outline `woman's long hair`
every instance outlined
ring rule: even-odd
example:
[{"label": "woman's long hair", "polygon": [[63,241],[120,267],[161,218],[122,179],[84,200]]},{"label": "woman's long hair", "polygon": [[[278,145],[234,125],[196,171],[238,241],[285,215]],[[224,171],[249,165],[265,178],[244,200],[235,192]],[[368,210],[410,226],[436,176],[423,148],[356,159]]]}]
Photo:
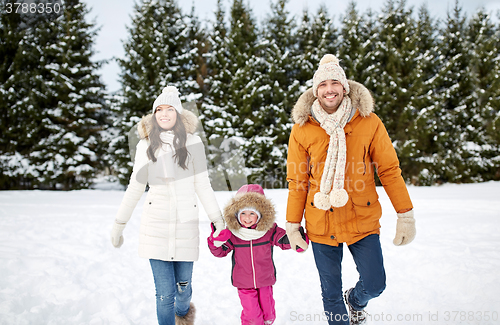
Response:
[{"label": "woman's long hair", "polygon": [[[174,157],[179,166],[184,169],[187,169],[186,160],[187,162],[188,152],[186,147],[187,133],[185,126],[181,119],[181,115],[176,111],[177,117],[176,122],[172,130],[174,133],[174,137],[173,144],[174,142],[175,153]],[[162,142],[160,138],[160,133],[164,131],[158,124],[156,120],[155,112],[152,117],[152,123],[153,127],[149,135],[150,145],[147,151],[148,157],[151,161],[156,162],[155,151],[161,146]]]}]

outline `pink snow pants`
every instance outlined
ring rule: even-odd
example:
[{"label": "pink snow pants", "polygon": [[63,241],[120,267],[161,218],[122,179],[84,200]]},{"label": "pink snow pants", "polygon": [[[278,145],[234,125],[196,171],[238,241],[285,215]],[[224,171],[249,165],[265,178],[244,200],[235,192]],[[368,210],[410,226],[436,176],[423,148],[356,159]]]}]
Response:
[{"label": "pink snow pants", "polygon": [[238,288],[238,294],[240,298],[243,309],[241,316],[241,325],[268,325],[273,324],[276,317],[275,308],[275,302],[273,298],[273,291],[272,286],[268,286],[256,289],[242,289]]}]

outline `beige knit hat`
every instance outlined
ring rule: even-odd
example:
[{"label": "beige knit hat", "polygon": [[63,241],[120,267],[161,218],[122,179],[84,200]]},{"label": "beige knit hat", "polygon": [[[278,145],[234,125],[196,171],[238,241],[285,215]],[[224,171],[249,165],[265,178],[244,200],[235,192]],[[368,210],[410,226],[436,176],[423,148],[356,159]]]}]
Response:
[{"label": "beige knit hat", "polygon": [[158,96],[154,102],[153,107],[152,113],[154,114],[157,107],[161,105],[167,105],[171,106],[175,108],[179,114],[182,114],[183,108],[179,97],[179,93],[178,89],[174,86],[168,86],[163,89],[162,93]]},{"label": "beige knit hat", "polygon": [[338,58],[334,55],[330,54],[326,54],[321,60],[318,68],[313,77],[313,93],[316,98],[317,96],[317,88],[320,83],[326,80],[336,80],[340,82],[348,95],[349,91],[349,85],[344,71],[342,67],[340,67]]}]

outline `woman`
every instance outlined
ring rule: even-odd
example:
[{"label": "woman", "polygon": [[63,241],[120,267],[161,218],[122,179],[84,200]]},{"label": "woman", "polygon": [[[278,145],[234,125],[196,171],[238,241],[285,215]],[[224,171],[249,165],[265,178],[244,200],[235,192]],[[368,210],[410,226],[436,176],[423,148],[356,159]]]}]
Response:
[{"label": "woman", "polygon": [[191,285],[193,262],[199,258],[198,208],[195,193],[200,200],[209,218],[214,224],[217,231],[215,238],[224,227],[224,222],[208,177],[204,147],[200,137],[193,135],[197,125],[196,115],[182,108],[177,89],[172,86],[167,86],[153,104],[153,113],[143,118],[140,123],[138,129],[141,139],[137,146],[133,170],[129,184],[116,217],[111,234],[112,245],[119,248],[123,242],[123,230],[148,183],[149,187],[141,219],[139,245],[139,256],[150,260],[156,289],[157,317],[160,325],[194,324],[195,309],[191,301],[192,290]]}]

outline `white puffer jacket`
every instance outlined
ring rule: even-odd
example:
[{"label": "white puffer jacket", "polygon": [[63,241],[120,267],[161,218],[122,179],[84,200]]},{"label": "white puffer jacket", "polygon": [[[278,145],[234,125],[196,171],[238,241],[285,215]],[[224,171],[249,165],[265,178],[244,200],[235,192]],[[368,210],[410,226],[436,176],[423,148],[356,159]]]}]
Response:
[{"label": "white puffer jacket", "polygon": [[[169,261],[196,261],[199,256],[199,220],[198,215],[199,209],[196,194],[201,202],[211,222],[223,221],[221,213],[208,177],[207,166],[203,143],[199,137],[192,134],[196,128],[197,122],[196,116],[185,109],[181,116],[188,133],[186,145],[189,153],[188,157],[187,170],[182,169],[175,163],[175,181],[167,181],[158,177],[161,159],[154,163],[148,159],[147,152],[149,145],[148,137],[151,126],[152,113],[143,118],[138,129],[141,139],[137,146],[133,170],[129,184],[116,217],[116,221],[120,223],[128,222],[137,203],[143,195],[147,182],[149,187],[141,219],[139,245],[139,257]],[[161,148],[157,153],[157,158],[166,153]]]}]

